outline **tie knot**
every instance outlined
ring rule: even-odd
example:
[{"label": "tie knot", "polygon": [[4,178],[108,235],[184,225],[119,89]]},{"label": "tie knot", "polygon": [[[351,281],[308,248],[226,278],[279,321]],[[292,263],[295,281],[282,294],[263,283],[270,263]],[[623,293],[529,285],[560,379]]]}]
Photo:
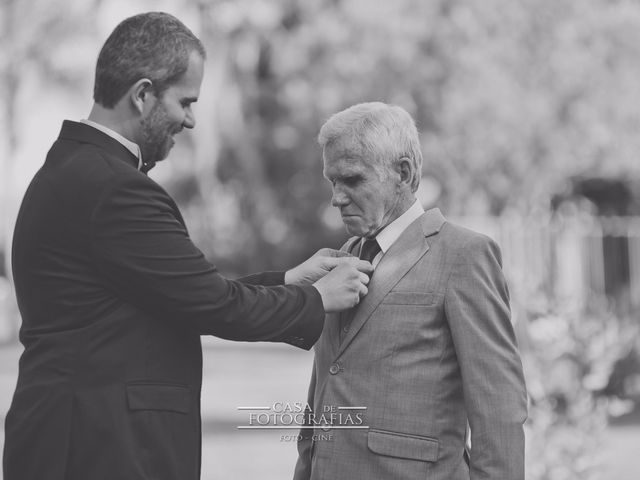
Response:
[{"label": "tie knot", "polygon": [[371,239],[365,239],[361,247],[360,254],[359,258],[367,261],[372,262],[375,257],[381,250],[381,248],[375,238]]}]

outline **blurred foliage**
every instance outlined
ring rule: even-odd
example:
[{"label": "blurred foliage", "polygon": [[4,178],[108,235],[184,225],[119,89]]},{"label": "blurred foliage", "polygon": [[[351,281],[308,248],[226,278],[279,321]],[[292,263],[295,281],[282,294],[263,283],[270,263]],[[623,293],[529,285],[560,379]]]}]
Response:
[{"label": "blurred foliage", "polygon": [[[27,88],[45,88],[59,86],[72,90],[77,86],[78,79],[89,73],[73,69],[78,54],[82,52],[92,31],[92,11],[99,5],[100,0],[83,1],[71,0],[67,3],[67,8],[62,8],[63,3],[44,0],[3,0],[0,4],[0,81],[0,127],[4,133],[0,143],[0,227],[0,250],[9,250],[12,234],[12,224],[7,218],[15,216],[16,194],[21,196],[24,192],[16,192],[14,185],[14,165],[16,154],[22,143],[28,141],[23,129],[28,122],[29,110],[34,104],[23,105]],[[9,255],[2,254],[4,261],[0,271],[10,272]],[[37,79],[34,84],[31,79]]]},{"label": "blurred foliage", "polygon": [[594,480],[602,478],[603,454],[602,436],[610,415],[619,415],[633,409],[633,402],[622,399],[612,394],[604,395],[617,363],[637,347],[638,324],[630,319],[622,320],[604,310],[584,313],[545,300],[534,305],[522,306],[523,321],[520,325],[519,337],[530,400],[529,418],[527,422],[527,479],[532,480]]},{"label": "blurred foliage", "polygon": [[[209,54],[204,86],[208,100],[198,105],[198,127],[166,164],[164,177],[157,176],[178,199],[195,239],[209,257],[228,274],[290,266],[322,246],[339,246],[346,237],[338,216],[329,205],[330,191],[322,178],[321,155],[314,138],[327,116],[356,102],[378,100],[400,104],[418,120],[426,163],[420,197],[427,206],[437,203],[449,215],[498,215],[508,211],[525,212],[548,209],[552,194],[563,191],[570,176],[636,175],[640,166],[635,157],[640,148],[640,111],[635,101],[640,90],[640,4],[631,0],[483,0],[397,0],[393,2],[362,0],[278,0],[82,1],[6,0],[0,4],[3,50],[0,58],[5,122],[13,150],[29,140],[23,132],[21,112],[29,111],[23,89],[50,86],[72,90],[77,82],[90,82],[97,51],[104,38],[100,20],[116,8],[165,9],[183,18],[203,39]],[[10,153],[3,167],[10,172]]]},{"label": "blurred foliage", "polygon": [[[521,212],[548,208],[551,197],[571,175],[588,172],[593,175],[634,174],[639,170],[635,155],[640,149],[637,133],[640,111],[628,98],[638,98],[640,5],[631,1],[529,0],[489,0],[485,2],[454,0],[375,2],[364,0],[336,0],[312,2],[244,0],[199,2],[202,33],[210,53],[224,72],[223,91],[237,92],[237,100],[219,103],[216,115],[229,116],[216,126],[222,129],[214,174],[219,185],[227,187],[226,209],[201,226],[208,239],[215,235],[216,219],[232,210],[242,221],[229,225],[225,240],[231,247],[218,257],[214,240],[210,253],[219,258],[232,258],[239,271],[276,267],[299,260],[323,244],[337,246],[345,237],[338,220],[328,209],[329,190],[321,178],[321,153],[314,142],[317,131],[328,115],[360,101],[381,100],[402,105],[416,118],[423,142],[425,180],[420,195],[425,204],[437,203],[447,214],[500,214],[509,210]],[[203,195],[197,211],[216,209],[210,196]],[[200,130],[195,137],[208,134]]]}]

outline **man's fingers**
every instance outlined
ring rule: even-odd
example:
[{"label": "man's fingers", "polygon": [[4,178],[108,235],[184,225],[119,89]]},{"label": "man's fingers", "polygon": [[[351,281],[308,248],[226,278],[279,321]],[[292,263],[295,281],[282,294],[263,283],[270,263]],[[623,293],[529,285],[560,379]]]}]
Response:
[{"label": "man's fingers", "polygon": [[331,257],[325,256],[322,260],[322,267],[327,270],[331,270],[342,264],[347,264],[346,259],[335,257]]},{"label": "man's fingers", "polygon": [[363,261],[355,257],[347,255],[347,256],[338,257],[334,257],[324,256],[322,264],[325,269],[330,270],[337,267],[341,265],[349,265],[355,268],[360,271],[367,273],[372,272],[372,267],[370,268],[369,262]]},{"label": "man's fingers", "polygon": [[367,274],[360,272],[359,273],[359,278],[362,284],[367,285],[369,282],[370,278]]},{"label": "man's fingers", "polygon": [[369,274],[373,272],[373,267],[371,263],[367,261],[360,259],[356,257],[349,257],[347,258],[343,257],[341,258],[332,259],[338,264],[344,263],[355,267],[358,271]]},{"label": "man's fingers", "polygon": [[367,295],[368,291],[368,288],[363,284],[360,285],[359,294],[360,298],[361,298]]},{"label": "man's fingers", "polygon": [[331,270],[342,265],[349,266],[357,270],[361,279],[366,277],[366,283],[368,283],[370,275],[373,271],[373,266],[367,261],[361,260],[356,257],[343,258],[325,257],[325,261],[323,263],[324,268]]},{"label": "man's fingers", "polygon": [[332,249],[330,248],[323,248],[319,250],[313,255],[315,256],[334,257],[336,258],[345,257],[351,257],[353,256],[349,253],[344,251]]},{"label": "man's fingers", "polygon": [[358,261],[354,262],[354,266],[361,272],[368,274],[372,273],[374,269],[371,263],[367,261],[358,259],[356,260]]}]

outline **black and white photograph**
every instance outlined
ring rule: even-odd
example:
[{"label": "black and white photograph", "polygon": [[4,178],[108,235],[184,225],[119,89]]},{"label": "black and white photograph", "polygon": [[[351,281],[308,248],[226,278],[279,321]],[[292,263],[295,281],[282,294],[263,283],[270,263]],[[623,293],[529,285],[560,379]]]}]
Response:
[{"label": "black and white photograph", "polygon": [[640,447],[640,1],[617,0],[1,0],[0,9],[0,409],[3,480],[636,480]]}]

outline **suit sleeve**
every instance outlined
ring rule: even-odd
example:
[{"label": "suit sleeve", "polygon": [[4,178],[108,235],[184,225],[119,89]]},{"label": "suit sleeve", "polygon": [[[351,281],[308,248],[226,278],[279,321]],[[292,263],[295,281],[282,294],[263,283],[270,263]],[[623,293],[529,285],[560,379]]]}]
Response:
[{"label": "suit sleeve", "polygon": [[224,279],[191,241],[173,202],[163,189],[146,177],[137,174],[135,177],[116,178],[100,196],[91,218],[91,241],[94,263],[104,278],[107,286],[119,296],[147,313],[175,322],[179,322],[201,334],[209,334],[232,340],[285,342],[307,349],[311,348],[321,333],[325,321],[321,297],[314,287],[282,286],[266,287]]},{"label": "suit sleeve", "polygon": [[312,425],[311,418],[313,418],[315,406],[314,401],[316,382],[316,363],[314,359],[308,394],[307,404],[310,408],[305,412],[304,425],[300,430],[297,444],[298,454],[298,459],[295,468],[293,480],[308,480],[311,476],[311,466],[313,443],[313,437],[314,429]]},{"label": "suit sleeve", "polygon": [[236,279],[243,283],[247,284],[269,286],[277,286],[285,284],[285,272],[274,271],[272,272],[265,272],[253,274]]},{"label": "suit sleeve", "polygon": [[524,439],[523,424],[527,416],[527,399],[522,367],[510,318],[508,291],[502,271],[499,246],[485,236],[477,236],[465,245],[459,254],[450,277],[445,298],[445,309],[461,371],[465,402],[471,432],[470,475],[471,480],[485,480],[501,478],[513,480],[524,480]]}]

